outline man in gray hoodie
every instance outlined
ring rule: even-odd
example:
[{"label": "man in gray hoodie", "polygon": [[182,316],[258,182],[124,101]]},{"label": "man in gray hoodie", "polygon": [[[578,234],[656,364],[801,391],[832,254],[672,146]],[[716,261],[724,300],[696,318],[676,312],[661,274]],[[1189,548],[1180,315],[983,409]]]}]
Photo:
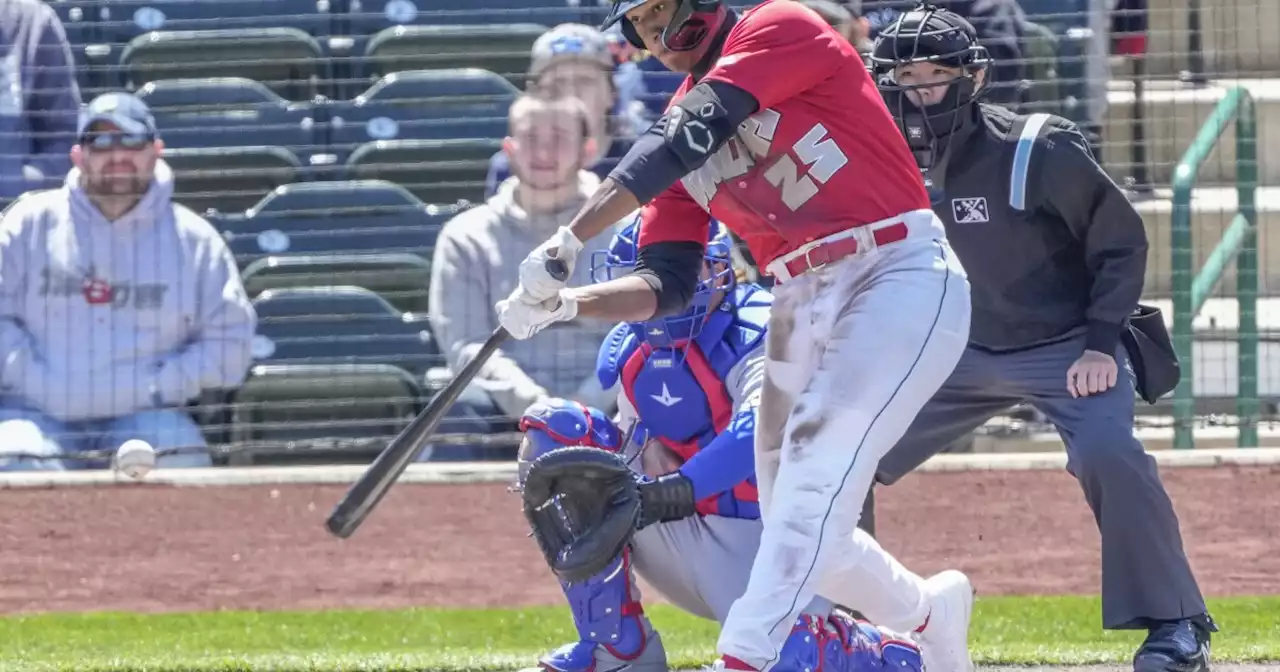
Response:
[{"label": "man in gray hoodie", "polygon": [[[233,257],[213,225],[172,200],[172,172],[160,156],[163,148],[152,115],[141,100],[129,94],[107,93],[92,101],[81,116],[70,170],[61,189],[30,192],[12,204],[0,220],[0,469],[104,468],[107,462],[57,459],[60,454],[93,450],[113,453],[124,441],[141,438],[158,450],[205,447],[204,436],[182,407],[206,389],[238,387],[248,370],[257,317],[244,291]],[[207,452],[161,455],[158,468],[210,465]]]},{"label": "man in gray hoodie", "polygon": [[75,140],[77,116],[81,103],[75,64],[65,30],[54,9],[40,0],[0,0],[0,158],[0,205],[32,189],[54,188],[70,167],[68,153]]},{"label": "man in gray hoodie", "polygon": [[[574,96],[554,99],[524,94],[509,109],[510,134],[503,147],[515,174],[503,181],[492,198],[445,223],[434,249],[429,297],[431,326],[453,372],[462,368],[499,324],[490,306],[513,291],[518,280],[513,262],[569,221],[600,183],[600,178],[585,168],[595,161],[596,149],[586,106]],[[532,403],[550,397],[565,397],[608,410],[613,407],[617,389],[602,390],[595,373],[597,351],[614,323],[594,320],[580,320],[559,325],[538,339],[511,342],[492,357],[470,390],[464,392],[441,427],[441,433],[485,434],[510,428]],[[423,451],[422,461],[515,459],[515,443],[505,452],[477,444],[443,444]],[[612,235],[602,235],[587,244],[585,255],[607,250]],[[574,274],[577,281],[588,283],[589,264],[581,264]],[[620,230],[630,218],[609,231]]]}]

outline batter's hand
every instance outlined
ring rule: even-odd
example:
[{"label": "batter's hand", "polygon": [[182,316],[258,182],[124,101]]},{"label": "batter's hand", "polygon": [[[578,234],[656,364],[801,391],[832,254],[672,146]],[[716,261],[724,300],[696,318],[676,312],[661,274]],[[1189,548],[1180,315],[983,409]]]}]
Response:
[{"label": "batter's hand", "polygon": [[1066,382],[1068,390],[1075,399],[1107,391],[1116,385],[1118,376],[1118,369],[1115,359],[1106,353],[1090,350],[1085,350],[1081,357],[1068,369]]},{"label": "batter's hand", "polygon": [[563,281],[555,278],[548,272],[546,262],[553,258],[562,260],[571,276],[578,256],[585,244],[577,238],[568,227],[560,227],[552,237],[532,251],[521,263],[518,271],[519,283],[525,290],[522,300],[539,303],[555,297],[567,285],[567,278]]},{"label": "batter's hand", "polygon": [[520,286],[510,296],[498,302],[495,307],[501,326],[515,339],[524,341],[554,323],[574,319],[578,311],[577,301],[566,292],[562,292],[545,301],[533,302],[525,295]]}]

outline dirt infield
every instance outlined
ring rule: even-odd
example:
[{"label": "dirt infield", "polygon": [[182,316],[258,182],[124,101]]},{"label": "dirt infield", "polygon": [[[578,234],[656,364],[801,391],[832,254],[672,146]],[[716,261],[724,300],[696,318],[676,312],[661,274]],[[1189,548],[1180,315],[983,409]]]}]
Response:
[{"label": "dirt infield", "polygon": [[[118,486],[0,490],[0,613],[95,610],[176,611],[237,608],[304,608],[422,606],[514,606],[558,603],[559,592],[523,528],[516,497],[495,483],[445,486],[401,485],[352,539],[340,541],[326,534],[321,522],[347,487],[338,485],[210,487]],[[928,573],[951,565],[969,572],[981,594],[1096,594],[1099,585],[1098,534],[1075,481],[1060,471],[915,474],[878,495],[881,541],[914,569]],[[1195,569],[1208,595],[1280,594],[1280,468],[1163,469],[1179,515]]]}]

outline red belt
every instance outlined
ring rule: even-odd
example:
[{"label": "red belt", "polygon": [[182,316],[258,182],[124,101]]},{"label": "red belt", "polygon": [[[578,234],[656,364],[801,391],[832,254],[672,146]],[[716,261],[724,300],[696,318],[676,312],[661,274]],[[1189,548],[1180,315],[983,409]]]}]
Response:
[{"label": "red belt", "polygon": [[[785,268],[793,279],[810,270],[820,268],[859,251],[858,236],[849,235],[835,240],[821,243],[802,255],[785,263]],[[900,221],[872,230],[872,237],[878,247],[906,239],[909,230],[905,222]]]}]

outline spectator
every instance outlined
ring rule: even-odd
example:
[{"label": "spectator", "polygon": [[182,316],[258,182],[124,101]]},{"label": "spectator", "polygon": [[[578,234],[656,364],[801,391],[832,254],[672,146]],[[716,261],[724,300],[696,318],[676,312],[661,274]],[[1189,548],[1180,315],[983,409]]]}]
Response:
[{"label": "spectator", "polygon": [[[571,96],[579,98],[587,106],[595,150],[587,167],[603,179],[630,146],[630,141],[649,127],[643,104],[636,106],[620,99],[615,74],[615,58],[608,39],[599,30],[582,24],[561,24],[541,35],[534,43],[529,74],[531,92],[553,98]],[[510,158],[500,151],[491,160],[486,186],[486,198],[493,197],[500,184],[511,175]],[[634,73],[624,69],[620,75],[628,84],[627,89],[634,95]]]},{"label": "spectator", "polygon": [[70,168],[68,157],[75,138],[77,114],[81,105],[80,91],[75,78],[76,67],[64,28],[53,8],[39,0],[0,0],[0,205],[32,189],[54,188]]},{"label": "spectator", "polygon": [[870,22],[860,14],[860,2],[854,0],[841,4],[831,0],[800,0],[798,1],[816,12],[830,25],[855,47],[864,56],[870,52],[874,45],[869,38],[870,30]]},{"label": "spectator", "polygon": [[[163,147],[150,112],[142,101],[129,94],[107,93],[92,101],[84,112],[70,156],[73,166],[60,189],[28,193],[13,204],[0,221],[0,398],[0,465],[12,469],[106,468],[107,463],[56,459],[59,454],[92,450],[112,452],[128,439],[143,439],[158,450],[206,447],[201,431],[182,407],[206,389],[232,387],[241,383],[249,365],[257,318],[242,286],[234,259],[216,230],[204,219],[172,201],[172,172],[160,157]],[[208,453],[161,456],[157,467],[209,466]],[[50,458],[30,461],[1,459],[5,453],[36,454]]]},{"label": "spectator", "polygon": [[[587,107],[575,98],[550,99],[527,94],[516,100],[509,112],[510,136],[504,141],[504,151],[510,156],[515,176],[504,181],[493,198],[449,220],[440,232],[434,251],[429,299],[432,329],[453,372],[457,372],[499,325],[491,306],[511,293],[518,281],[515,261],[569,222],[602,181],[585,168],[596,154]],[[535,339],[512,341],[490,359],[473,386],[460,397],[441,429],[442,433],[486,434],[515,428],[514,423],[531,404],[549,396],[568,397],[609,411],[617,391],[602,389],[595,374],[596,352],[613,323],[579,320],[545,332]],[[423,460],[515,459],[515,447],[502,456],[476,442],[423,451]],[[594,251],[607,249],[612,233],[587,242],[582,258],[590,259]],[[570,284],[589,284],[590,262],[576,266]]]}]

